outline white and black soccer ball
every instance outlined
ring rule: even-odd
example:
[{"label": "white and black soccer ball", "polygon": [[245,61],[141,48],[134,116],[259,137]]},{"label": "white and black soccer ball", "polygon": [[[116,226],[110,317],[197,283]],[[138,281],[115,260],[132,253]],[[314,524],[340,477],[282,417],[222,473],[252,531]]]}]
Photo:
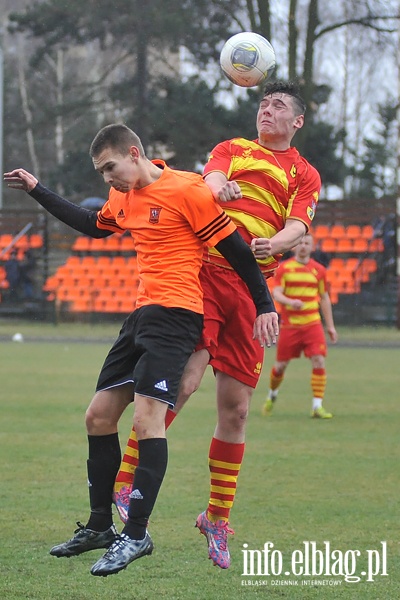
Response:
[{"label": "white and black soccer ball", "polygon": [[220,56],[220,65],[222,70],[228,79],[236,85],[243,87],[254,87],[261,84],[264,81],[273,73],[276,65],[276,58],[274,49],[268,40],[259,34],[252,32],[242,32],[233,36],[226,41],[222,49]]}]

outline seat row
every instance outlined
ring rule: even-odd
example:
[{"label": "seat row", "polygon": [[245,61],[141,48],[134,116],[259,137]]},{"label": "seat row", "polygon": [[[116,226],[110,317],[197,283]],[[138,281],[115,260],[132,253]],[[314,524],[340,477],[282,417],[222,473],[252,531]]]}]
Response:
[{"label": "seat row", "polygon": [[354,240],[360,238],[368,240],[372,239],[374,235],[374,229],[372,225],[361,225],[353,224],[349,225],[337,224],[331,225],[320,224],[312,226],[312,231],[313,235],[316,240],[322,240],[328,238],[332,238],[336,239],[341,238],[345,238]]},{"label": "seat row", "polygon": [[107,252],[113,252],[117,253],[124,252],[134,252],[134,242],[132,236],[113,234],[112,236],[97,239],[86,236],[77,236],[71,250],[84,254],[94,252],[98,253]]}]

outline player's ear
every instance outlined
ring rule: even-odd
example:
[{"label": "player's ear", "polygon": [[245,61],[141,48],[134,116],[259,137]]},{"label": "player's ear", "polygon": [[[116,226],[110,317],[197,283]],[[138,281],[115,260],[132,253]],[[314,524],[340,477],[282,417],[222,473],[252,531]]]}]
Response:
[{"label": "player's ear", "polygon": [[135,146],[131,146],[129,150],[129,153],[132,159],[132,160],[136,159],[140,156],[139,149]]},{"label": "player's ear", "polygon": [[293,124],[296,129],[300,129],[304,124],[304,115],[299,115],[297,116],[296,116]]}]

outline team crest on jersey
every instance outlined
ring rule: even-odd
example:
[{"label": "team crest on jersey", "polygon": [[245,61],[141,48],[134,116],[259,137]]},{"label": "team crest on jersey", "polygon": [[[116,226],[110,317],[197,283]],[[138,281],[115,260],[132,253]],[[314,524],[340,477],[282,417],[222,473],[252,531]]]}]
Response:
[{"label": "team crest on jersey", "polygon": [[290,173],[291,177],[294,178],[296,177],[297,173],[297,169],[295,165],[294,164],[291,166]]},{"label": "team crest on jersey", "polygon": [[245,158],[251,158],[252,156],[252,149],[250,148],[248,148],[244,150],[242,155],[244,159]]},{"label": "team crest on jersey", "polygon": [[312,206],[307,207],[307,214],[310,220],[313,220],[315,214],[317,203],[316,201],[313,201],[311,205]]},{"label": "team crest on jersey", "polygon": [[153,224],[158,223],[159,223],[160,213],[162,208],[160,207],[153,207],[155,208],[150,208],[150,211],[149,222]]}]

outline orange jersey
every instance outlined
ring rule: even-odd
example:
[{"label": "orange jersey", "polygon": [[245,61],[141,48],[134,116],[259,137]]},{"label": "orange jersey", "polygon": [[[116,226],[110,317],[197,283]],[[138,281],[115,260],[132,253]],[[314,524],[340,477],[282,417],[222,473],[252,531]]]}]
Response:
[{"label": "orange jersey", "polygon": [[302,309],[295,309],[287,305],[280,305],[281,323],[282,327],[289,326],[294,327],[315,324],[321,322],[321,318],[319,308],[320,297],[326,292],[326,270],[324,266],[311,258],[307,264],[299,263],[294,257],[280,263],[275,275],[275,285],[283,289],[283,294],[289,298],[302,300],[303,304]]},{"label": "orange jersey", "polygon": [[[303,222],[308,228],[314,216],[318,200],[321,184],[320,177],[316,169],[309,164],[299,153],[296,148],[292,147],[285,151],[271,151],[260,145],[257,140],[251,141],[240,137],[220,143],[214,148],[204,169],[204,176],[216,170],[224,173],[229,180],[238,182],[244,198],[223,203],[224,210],[232,219],[245,241],[250,244],[252,239],[262,237],[269,238],[284,228],[287,218],[297,219]],[[269,275],[275,270],[282,255],[281,254],[258,261],[263,274]],[[230,268],[226,260],[213,248],[206,253],[204,259]]]},{"label": "orange jersey", "polygon": [[135,243],[139,276],[136,307],[152,304],[186,309],[203,314],[203,294],[199,281],[199,273],[204,245],[213,246],[237,229],[232,221],[215,201],[211,192],[200,175],[194,173],[172,170],[162,160],[152,162],[163,169],[160,179],[140,189],[124,193],[111,189],[106,203],[98,213],[97,227],[121,233],[126,230],[130,231]]}]

